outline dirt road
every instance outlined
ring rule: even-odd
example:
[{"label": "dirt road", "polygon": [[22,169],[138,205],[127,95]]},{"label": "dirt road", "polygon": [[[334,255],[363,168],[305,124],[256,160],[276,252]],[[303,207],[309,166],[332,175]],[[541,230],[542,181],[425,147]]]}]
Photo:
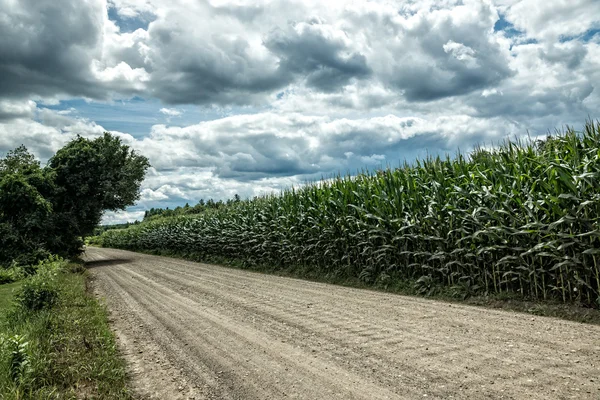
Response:
[{"label": "dirt road", "polygon": [[86,255],[93,278],[93,288],[107,303],[120,344],[131,366],[135,390],[144,398],[171,399],[384,399],[450,398],[489,399],[600,399],[600,327],[528,315],[446,303],[322,284],[116,250],[89,248]]}]

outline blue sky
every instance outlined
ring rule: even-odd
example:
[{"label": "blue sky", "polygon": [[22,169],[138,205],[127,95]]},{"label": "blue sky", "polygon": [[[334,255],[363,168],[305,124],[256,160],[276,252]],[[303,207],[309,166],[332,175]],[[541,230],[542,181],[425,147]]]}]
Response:
[{"label": "blue sky", "polygon": [[[60,111],[69,111],[74,116],[96,122],[107,130],[126,132],[136,138],[142,138],[149,133],[153,125],[164,124],[175,126],[184,126],[196,124],[202,121],[207,121],[221,118],[226,115],[240,111],[239,107],[229,110],[220,110],[207,107],[200,107],[193,105],[180,105],[174,108],[165,107],[159,100],[150,98],[146,99],[136,96],[132,98],[98,102],[79,98],[60,101],[56,104],[46,106],[49,110]],[[172,115],[160,111],[167,109],[174,111],[180,115]]]},{"label": "blue sky", "polygon": [[336,1],[206,0],[202,1],[166,0],[14,1],[0,0],[4,15],[0,23],[0,155],[23,143],[43,162],[75,135],[95,137],[108,130],[152,161],[138,204],[123,212],[105,214],[106,224],[138,219],[147,208],[194,204],[201,199],[228,199],[236,193],[248,198],[339,173],[353,173],[364,168],[373,169],[431,155],[468,151],[478,144],[491,146],[504,138],[542,135],[566,125],[581,127],[587,117],[598,117],[600,97],[600,3],[596,0],[553,1],[529,0],[476,0]]}]

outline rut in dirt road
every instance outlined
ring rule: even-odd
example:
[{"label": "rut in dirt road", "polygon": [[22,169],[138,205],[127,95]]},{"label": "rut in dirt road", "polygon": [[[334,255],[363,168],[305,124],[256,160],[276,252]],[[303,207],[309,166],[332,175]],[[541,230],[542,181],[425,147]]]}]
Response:
[{"label": "rut in dirt road", "polygon": [[194,399],[413,399],[419,398],[576,399],[600,399],[600,327],[504,311],[499,311],[335,286],[117,250],[89,248],[86,253],[96,292],[105,299],[122,348],[131,367],[134,387],[143,397]]}]

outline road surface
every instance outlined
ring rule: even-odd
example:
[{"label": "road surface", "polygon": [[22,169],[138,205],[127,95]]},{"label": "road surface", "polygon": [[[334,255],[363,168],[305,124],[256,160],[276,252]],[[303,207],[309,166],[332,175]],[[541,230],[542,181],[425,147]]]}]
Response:
[{"label": "road surface", "polygon": [[330,285],[111,249],[89,248],[86,253],[94,290],[107,304],[120,347],[130,366],[134,390],[143,398],[170,399],[414,399],[420,398],[438,399],[600,399],[600,327],[554,319]]}]

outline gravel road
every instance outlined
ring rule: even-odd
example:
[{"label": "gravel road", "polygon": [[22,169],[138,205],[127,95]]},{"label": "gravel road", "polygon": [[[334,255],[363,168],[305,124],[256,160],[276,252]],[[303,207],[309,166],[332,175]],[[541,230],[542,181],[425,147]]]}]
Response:
[{"label": "gravel road", "polygon": [[86,253],[94,292],[105,301],[122,351],[130,366],[133,387],[141,398],[174,399],[414,399],[420,398],[509,399],[600,399],[600,327],[554,319],[329,285],[111,249],[89,248]]}]

